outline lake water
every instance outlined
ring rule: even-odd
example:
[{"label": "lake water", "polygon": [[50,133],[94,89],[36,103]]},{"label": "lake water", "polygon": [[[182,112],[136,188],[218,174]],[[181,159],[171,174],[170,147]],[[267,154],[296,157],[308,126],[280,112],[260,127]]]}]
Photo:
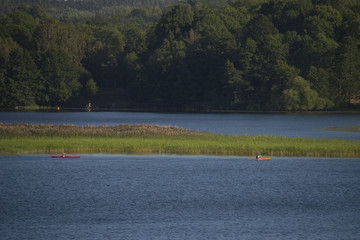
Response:
[{"label": "lake water", "polygon": [[[360,232],[360,159],[273,158],[269,161],[249,161],[239,157],[157,155],[143,156],[119,155],[82,155],[80,159],[52,159],[47,155],[18,155],[14,156],[0,156],[0,239],[358,239]],[[360,133],[335,132],[318,129],[333,126],[355,126],[360,124],[360,114],[302,114],[258,113],[214,114],[184,114],[109,112],[0,112],[0,121],[12,123],[100,125],[135,124],[152,124],[181,127],[186,129],[228,134],[272,135],[296,137],[360,139]]]},{"label": "lake water", "polygon": [[0,235],[2,240],[13,239],[155,239],[332,239],[360,239],[360,159],[314,158],[273,158],[269,161],[249,161],[241,157],[155,155],[149,156],[115,155],[98,155],[82,155],[80,159],[52,159],[47,155],[0,156]]},{"label": "lake water", "polygon": [[360,114],[310,113],[263,113],[203,114],[165,113],[120,112],[63,112],[0,112],[0,122],[15,123],[54,124],[98,125],[139,124],[151,124],[180,127],[185,129],[227,134],[270,135],[296,137],[319,138],[338,138],[356,140],[360,140],[360,133],[356,132],[350,132],[330,131],[319,129],[321,128],[337,126],[355,126],[360,125]]}]

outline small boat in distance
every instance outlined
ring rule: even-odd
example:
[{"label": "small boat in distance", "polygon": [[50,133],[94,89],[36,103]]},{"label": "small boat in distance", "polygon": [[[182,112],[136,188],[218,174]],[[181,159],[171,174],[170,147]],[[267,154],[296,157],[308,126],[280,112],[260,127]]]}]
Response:
[{"label": "small boat in distance", "polygon": [[246,160],[269,160],[272,158],[266,157],[261,157],[267,153],[264,153],[260,155],[255,156],[257,157],[255,158],[249,158]]},{"label": "small boat in distance", "polygon": [[80,158],[80,156],[51,156],[51,158]]},{"label": "small boat in distance", "polygon": [[246,160],[269,160],[272,158],[249,158]]},{"label": "small boat in distance", "polygon": [[51,158],[80,158],[80,156],[68,156],[66,155],[64,149],[62,152],[62,155],[58,156],[51,156]]}]

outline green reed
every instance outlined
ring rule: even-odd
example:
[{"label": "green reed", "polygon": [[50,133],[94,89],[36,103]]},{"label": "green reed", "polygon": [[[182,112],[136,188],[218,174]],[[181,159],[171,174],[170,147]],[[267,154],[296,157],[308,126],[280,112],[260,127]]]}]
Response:
[{"label": "green reed", "polygon": [[4,124],[0,123],[0,154],[30,154],[35,153],[60,154],[63,150],[67,153],[114,153],[149,154],[189,154],[249,156],[264,153],[269,156],[298,156],[321,157],[360,157],[360,142],[356,141],[333,139],[323,139],[319,140],[313,139],[270,136],[260,136],[240,135],[234,136],[190,131],[173,127],[168,127],[140,125],[121,125],[113,127],[107,126],[94,127],[90,126],[81,127],[72,125],[36,125]]}]

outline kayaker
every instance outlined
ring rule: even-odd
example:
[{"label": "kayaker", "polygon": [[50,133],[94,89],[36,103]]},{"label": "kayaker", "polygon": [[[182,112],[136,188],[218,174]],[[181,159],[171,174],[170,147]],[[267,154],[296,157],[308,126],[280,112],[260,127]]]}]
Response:
[{"label": "kayaker", "polygon": [[62,154],[62,158],[65,158],[66,155],[63,150]]},{"label": "kayaker", "polygon": [[258,159],[263,155],[256,155],[256,159]]}]

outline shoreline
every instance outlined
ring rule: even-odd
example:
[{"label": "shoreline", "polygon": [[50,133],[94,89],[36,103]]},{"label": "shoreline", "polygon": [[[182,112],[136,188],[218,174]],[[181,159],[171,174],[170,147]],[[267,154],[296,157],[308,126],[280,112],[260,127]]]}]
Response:
[{"label": "shoreline", "polygon": [[316,139],[253,135],[238,135],[234,136],[193,131],[169,126],[146,125],[91,126],[31,124],[12,124],[0,123],[0,155],[21,154],[60,154],[63,150],[69,154],[85,153],[90,154],[102,153],[121,154],[164,154],[197,155],[245,156],[254,156],[265,152],[267,156],[322,157],[360,157],[360,141],[336,139]]},{"label": "shoreline", "polygon": [[[299,114],[327,114],[331,113],[336,114],[360,114],[360,107],[348,108],[341,108],[329,110],[296,111],[278,110],[233,110],[211,109],[186,110],[182,111],[165,109],[153,109],[113,107],[99,106],[97,107],[95,106],[91,108],[91,112],[142,112],[157,113],[155,112],[164,113],[230,113],[276,113]],[[9,108],[0,108],[0,111],[19,112],[40,112],[44,111],[55,112],[86,112],[85,108],[81,106],[77,107],[57,106],[39,106],[20,106]],[[60,109],[57,108],[60,107]]]}]

